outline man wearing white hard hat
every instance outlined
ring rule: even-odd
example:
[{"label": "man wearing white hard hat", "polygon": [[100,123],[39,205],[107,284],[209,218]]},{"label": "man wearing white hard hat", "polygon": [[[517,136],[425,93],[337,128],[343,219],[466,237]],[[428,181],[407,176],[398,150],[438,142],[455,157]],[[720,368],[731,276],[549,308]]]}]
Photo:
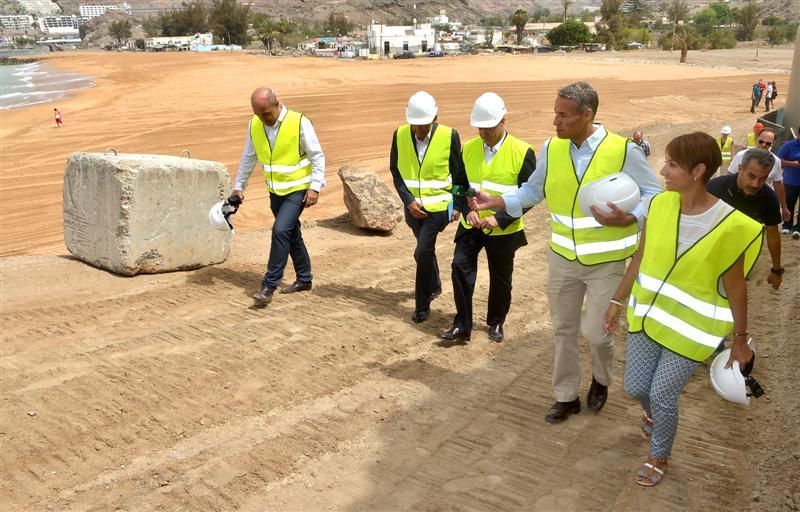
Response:
[{"label": "man wearing white hard hat", "polygon": [[[518,189],[499,196],[476,195],[472,205],[480,209],[502,207],[511,215],[520,215],[524,208],[531,207],[546,198],[551,214],[551,234],[549,255],[548,296],[555,341],[555,360],[552,380],[556,402],[545,416],[546,422],[557,423],[580,411],[580,388],[579,339],[582,333],[589,341],[593,375],[587,398],[589,409],[597,413],[605,403],[613,372],[614,337],[603,332],[602,316],[624,273],[626,259],[632,256],[637,248],[642,209],[640,201],[629,213],[612,203],[591,207],[591,216],[581,211],[578,199],[579,191],[591,183],[619,172],[627,174],[640,188],[640,197],[645,198],[660,192],[662,187],[641,151],[632,141],[608,131],[603,125],[593,123],[599,102],[597,93],[587,82],[576,82],[558,90],[554,107],[556,136],[546,141],[532,177]],[[585,302],[585,317],[580,315]]]},{"label": "man wearing white hard hat", "polygon": [[430,303],[442,290],[435,248],[438,235],[449,224],[452,201],[451,187],[452,175],[462,169],[460,138],[455,129],[437,123],[438,107],[433,97],[428,92],[420,91],[411,96],[406,107],[406,123],[394,132],[390,156],[390,167],[395,187],[403,203],[406,222],[414,234],[417,241],[414,257],[417,265],[415,280],[415,308],[411,321],[418,323],[425,321],[430,313]]},{"label": "man wearing white hard hat", "polygon": [[720,133],[716,140],[722,155],[722,165],[719,172],[722,176],[728,168],[731,162],[734,143],[731,134],[732,132],[731,127],[726,125],[721,128]]},{"label": "man wearing white hard hat", "polygon": [[[492,341],[501,342],[504,337],[503,325],[510,307],[514,258],[517,249],[527,244],[521,212],[514,216],[501,209],[481,211],[471,211],[464,195],[456,197],[457,207],[463,214],[456,234],[452,273],[456,314],[452,327],[440,335],[446,345],[466,343],[470,338],[473,325],[472,301],[478,269],[478,257],[481,250],[486,250],[490,281],[487,314],[488,336]],[[530,177],[536,166],[535,153],[530,145],[508,133],[505,126],[506,106],[497,94],[489,92],[480,96],[474,104],[470,120],[472,126],[478,128],[479,136],[466,142],[462,154],[466,173],[454,175],[454,185],[462,189],[470,189],[494,196],[516,189]]]}]

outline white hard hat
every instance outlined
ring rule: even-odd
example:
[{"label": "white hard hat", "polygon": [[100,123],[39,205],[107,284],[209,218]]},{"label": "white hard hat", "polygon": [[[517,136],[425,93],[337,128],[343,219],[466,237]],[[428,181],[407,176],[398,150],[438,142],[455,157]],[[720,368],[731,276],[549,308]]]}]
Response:
[{"label": "white hard hat", "polygon": [[471,113],[470,122],[471,126],[478,128],[492,128],[498,125],[503,119],[507,112],[505,104],[501,97],[492,92],[488,92],[481,95],[475,102]]},{"label": "white hard hat", "polygon": [[228,219],[229,216],[233,214],[236,210],[233,206],[229,205],[227,201],[222,201],[213,205],[210,209],[208,214],[209,222],[216,230],[227,231],[233,233],[233,228]]},{"label": "white hard hat", "polygon": [[727,126],[723,126],[720,132],[721,134],[725,134],[728,135],[732,133],[732,131],[731,127],[726,125]]},{"label": "white hard hat", "polygon": [[431,124],[437,116],[438,111],[438,107],[434,98],[428,92],[420,91],[410,97],[407,105],[406,114],[406,119],[409,124],[414,125],[424,125]]},{"label": "white hard hat", "polygon": [[580,188],[578,198],[581,210],[588,216],[593,216],[589,207],[593,205],[606,214],[610,211],[606,203],[611,202],[624,211],[630,213],[640,202],[640,190],[638,185],[627,173],[615,173],[594,181]]},{"label": "white hard hat", "polygon": [[[721,397],[727,400],[743,405],[749,405],[751,396],[748,392],[748,380],[742,373],[738,361],[733,361],[731,368],[724,368],[730,357],[731,349],[725,349],[716,356],[709,369],[709,374],[712,386]],[[759,397],[763,392],[759,384],[752,379],[750,383],[753,388],[753,396]],[[752,338],[748,340],[748,345],[755,355],[755,347]]]}]

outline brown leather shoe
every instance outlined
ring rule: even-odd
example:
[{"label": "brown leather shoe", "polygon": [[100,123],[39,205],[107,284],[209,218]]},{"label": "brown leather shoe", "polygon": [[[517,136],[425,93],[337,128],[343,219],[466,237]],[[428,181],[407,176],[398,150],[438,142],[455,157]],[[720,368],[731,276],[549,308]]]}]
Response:
[{"label": "brown leather shoe", "polygon": [[502,322],[494,325],[489,326],[489,330],[488,335],[491,340],[498,343],[502,342],[504,338],[504,334]]},{"label": "brown leather shoe", "polygon": [[572,414],[578,414],[581,409],[580,399],[576,398],[574,401],[568,402],[556,402],[550,409],[545,417],[545,420],[550,423],[559,423],[567,419]]},{"label": "brown leather shoe", "polygon": [[587,396],[587,405],[590,410],[594,412],[599,412],[603,407],[606,402],[608,393],[608,387],[598,383],[593,376],[592,381]]},{"label": "brown leather shoe", "polygon": [[282,289],[281,288],[281,293],[287,294],[288,293],[293,293],[306,291],[310,291],[312,288],[312,282],[305,282],[295,281],[293,284]]},{"label": "brown leather shoe", "polygon": [[270,303],[273,297],[274,289],[264,286],[258,292],[252,295],[252,297],[255,301],[255,307],[264,307]]}]

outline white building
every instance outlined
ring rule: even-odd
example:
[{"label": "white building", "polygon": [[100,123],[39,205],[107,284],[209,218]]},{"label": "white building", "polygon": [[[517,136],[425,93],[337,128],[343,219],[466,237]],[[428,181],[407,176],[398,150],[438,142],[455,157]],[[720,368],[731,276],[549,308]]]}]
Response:
[{"label": "white building", "polygon": [[40,16],[46,16],[55,15],[61,12],[61,8],[56,4],[50,0],[17,0],[20,6],[24,9],[26,13],[33,14]]},{"label": "white building", "polygon": [[421,52],[425,53],[435,47],[435,31],[430,23],[407,26],[389,26],[372,22],[367,29],[367,40],[370,53],[378,53],[382,55],[388,55],[403,51]]},{"label": "white building", "polygon": [[131,9],[130,5],[126,3],[123,3],[119,5],[80,5],[79,9],[81,18],[86,21],[104,14],[108,11],[119,10],[131,15]]},{"label": "white building", "polygon": [[20,31],[25,31],[31,29],[33,25],[33,17],[29,15],[0,15],[0,27],[5,30]]},{"label": "white building", "polygon": [[189,36],[170,36],[154,37],[145,39],[145,47],[153,50],[167,48],[176,48],[193,49],[197,46],[209,46],[213,45],[213,34],[209,32],[201,34],[200,33]]},{"label": "white building", "polygon": [[56,35],[73,35],[78,34],[79,30],[80,20],[77,16],[42,16],[37,19],[41,31],[47,34]]}]

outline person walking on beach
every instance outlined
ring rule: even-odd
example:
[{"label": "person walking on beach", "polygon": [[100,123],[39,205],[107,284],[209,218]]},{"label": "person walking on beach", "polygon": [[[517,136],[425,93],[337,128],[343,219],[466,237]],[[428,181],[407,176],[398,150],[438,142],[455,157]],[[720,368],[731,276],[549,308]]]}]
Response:
[{"label": "person walking on beach", "polygon": [[[486,321],[489,329],[488,337],[495,342],[502,342],[504,338],[503,326],[511,304],[512,279],[515,253],[521,247],[527,244],[521,210],[513,215],[503,210],[471,211],[464,196],[456,197],[463,214],[455,238],[455,247],[452,265],[452,278],[456,308],[456,314],[451,328],[440,335],[444,345],[462,344],[470,339],[473,323],[472,303],[478,268],[478,257],[482,249],[486,251],[489,273],[489,291]],[[481,95],[474,104],[469,123],[478,130],[479,136],[471,139],[464,144],[463,157],[466,172],[454,175],[454,184],[464,189],[472,188],[490,196],[497,196],[510,190],[515,190],[531,176],[536,166],[536,157],[530,145],[508,133],[506,129],[506,106],[501,97],[494,93],[488,92]]]},{"label": "person walking on beach", "polygon": [[390,155],[390,169],[395,187],[403,204],[406,223],[411,229],[417,241],[414,256],[416,262],[415,289],[415,309],[411,318],[413,322],[420,323],[426,320],[430,313],[430,303],[443,292],[435,249],[438,235],[451,221],[451,191],[452,176],[462,170],[461,143],[457,131],[444,125],[437,123],[438,107],[434,98],[428,92],[420,91],[411,96],[406,107],[406,123],[394,132]]},{"label": "person walking on beach", "polygon": [[[533,174],[521,187],[498,196],[478,193],[472,202],[475,209],[503,208],[512,216],[521,216],[523,208],[529,208],[546,198],[551,214],[551,237],[548,258],[548,298],[555,341],[555,360],[552,380],[556,402],[545,416],[545,420],[552,423],[564,421],[581,410],[579,395],[580,383],[579,341],[582,332],[589,342],[593,375],[587,398],[589,409],[597,413],[603,408],[612,379],[614,338],[603,330],[602,315],[607,303],[623,276],[626,260],[636,252],[639,232],[638,222],[642,215],[641,203],[630,214],[609,203],[610,212],[605,213],[595,207],[592,216],[583,215],[576,199],[581,188],[596,180],[620,172],[626,173],[639,185],[641,197],[646,198],[661,191],[662,187],[638,146],[624,137],[607,131],[603,125],[594,123],[599,101],[596,91],[587,82],[576,82],[559,89],[554,105],[556,136],[546,141]],[[581,320],[584,303],[586,311],[585,319]]]},{"label": "person walking on beach", "polygon": [[58,127],[62,127],[63,125],[63,121],[62,116],[60,112],[57,108],[54,108],[54,115],[57,128]]},{"label": "person walking on beach", "polygon": [[781,242],[779,225],[782,220],[781,206],[777,195],[773,189],[766,185],[767,178],[773,168],[776,158],[772,153],[764,149],[755,148],[746,151],[739,165],[739,171],[735,174],[726,173],[709,181],[706,188],[712,194],[765,226],[767,245],[773,263],[767,281],[775,290],[779,289],[784,271],[781,262]]},{"label": "person walking on beach", "polygon": [[602,320],[605,331],[610,335],[617,329],[619,312],[627,305],[628,332],[624,384],[626,392],[639,401],[643,411],[640,422],[643,437],[650,441],[649,456],[634,478],[635,483],[648,487],[658,485],[665,473],[679,423],[679,396],[697,367],[713,353],[725,336],[733,333],[732,350],[725,367],[729,369],[736,360],[743,369],[752,361],[753,353],[747,345],[748,325],[746,276],[755,263],[761,248],[763,226],[706,191],[706,183],[722,163],[720,153],[714,139],[706,133],[696,132],[676,137],[667,145],[665,165],[661,171],[668,190],[645,202],[645,221],[638,250],[610,301]]},{"label": "person walking on beach", "polygon": [[270,208],[275,218],[273,226],[267,269],[258,292],[253,295],[256,307],[263,307],[270,303],[274,292],[281,282],[288,259],[291,255],[296,277],[294,283],[282,289],[281,293],[291,293],[312,290],[312,275],[310,258],[302,237],[300,216],[305,208],[314,206],[317,202],[321,188],[325,186],[325,158],[312,123],[303,114],[289,109],[279,101],[275,93],[270,88],[260,87],[251,94],[252,117],[249,122],[245,145],[241,157],[233,194],[243,199],[243,193],[257,160],[262,163],[265,181],[269,192]]}]

